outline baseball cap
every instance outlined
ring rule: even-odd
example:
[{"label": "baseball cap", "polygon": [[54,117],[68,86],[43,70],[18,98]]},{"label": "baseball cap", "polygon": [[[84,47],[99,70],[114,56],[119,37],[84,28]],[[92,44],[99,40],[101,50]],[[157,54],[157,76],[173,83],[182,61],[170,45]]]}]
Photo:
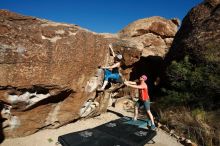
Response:
[{"label": "baseball cap", "polygon": [[142,75],[141,78],[145,79],[143,80],[146,81],[147,80],[147,76],[146,75]]}]

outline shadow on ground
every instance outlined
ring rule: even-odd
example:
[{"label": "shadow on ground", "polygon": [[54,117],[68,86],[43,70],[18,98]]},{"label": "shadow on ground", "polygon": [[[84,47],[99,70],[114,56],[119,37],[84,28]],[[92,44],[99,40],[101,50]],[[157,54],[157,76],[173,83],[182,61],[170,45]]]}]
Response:
[{"label": "shadow on ground", "polygon": [[139,128],[142,126],[140,125],[146,124],[146,122],[140,120],[134,121],[129,117],[122,117],[122,118],[115,120],[99,126],[92,129],[82,130],[84,131],[75,132],[64,135],[58,137],[58,141],[63,145],[61,146],[89,146],[87,145],[94,146],[114,146],[118,145],[123,146],[143,146],[147,143],[151,141],[151,142],[155,142],[151,139],[157,134],[156,131],[151,130],[143,128]]}]

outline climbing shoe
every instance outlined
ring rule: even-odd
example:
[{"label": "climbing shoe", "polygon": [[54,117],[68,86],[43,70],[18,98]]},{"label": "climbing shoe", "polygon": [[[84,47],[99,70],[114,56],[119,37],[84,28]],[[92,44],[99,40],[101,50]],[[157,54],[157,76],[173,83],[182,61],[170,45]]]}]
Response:
[{"label": "climbing shoe", "polygon": [[133,119],[133,121],[137,121],[137,117],[133,117],[132,121]]},{"label": "climbing shoe", "polygon": [[151,125],[151,130],[156,130],[156,126],[155,125]]}]

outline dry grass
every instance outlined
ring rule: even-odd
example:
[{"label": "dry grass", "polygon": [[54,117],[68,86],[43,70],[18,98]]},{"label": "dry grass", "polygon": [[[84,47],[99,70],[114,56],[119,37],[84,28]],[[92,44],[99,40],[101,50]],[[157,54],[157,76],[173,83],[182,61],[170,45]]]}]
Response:
[{"label": "dry grass", "polygon": [[175,130],[175,132],[181,136],[191,139],[197,143],[202,146],[216,146],[220,144],[220,138],[219,129],[218,129],[220,126],[213,123],[219,122],[216,124],[220,123],[219,120],[219,114],[216,114],[216,112],[212,112],[212,114],[205,112],[206,111],[195,109],[197,110],[191,111],[191,110],[184,107],[179,107],[177,108],[171,108],[166,110],[160,111],[161,121],[162,123],[166,125],[171,129]]}]

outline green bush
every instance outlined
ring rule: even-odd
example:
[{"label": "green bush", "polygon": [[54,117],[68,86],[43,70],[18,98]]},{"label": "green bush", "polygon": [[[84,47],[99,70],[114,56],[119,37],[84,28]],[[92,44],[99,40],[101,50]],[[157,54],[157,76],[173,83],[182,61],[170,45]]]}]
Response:
[{"label": "green bush", "polygon": [[163,90],[166,94],[166,96],[162,98],[161,97],[160,104],[167,106],[169,105],[176,106],[182,105],[196,108],[197,107],[203,107],[207,109],[209,109],[218,108],[220,104],[219,100],[220,98],[220,68],[219,63],[210,63],[192,64],[188,56],[186,56],[183,60],[179,62],[173,61],[166,71],[166,75],[168,80],[168,85]]},{"label": "green bush", "polygon": [[193,117],[197,120],[204,121],[206,120],[206,113],[203,109],[197,108],[195,109],[193,109],[191,113]]}]

